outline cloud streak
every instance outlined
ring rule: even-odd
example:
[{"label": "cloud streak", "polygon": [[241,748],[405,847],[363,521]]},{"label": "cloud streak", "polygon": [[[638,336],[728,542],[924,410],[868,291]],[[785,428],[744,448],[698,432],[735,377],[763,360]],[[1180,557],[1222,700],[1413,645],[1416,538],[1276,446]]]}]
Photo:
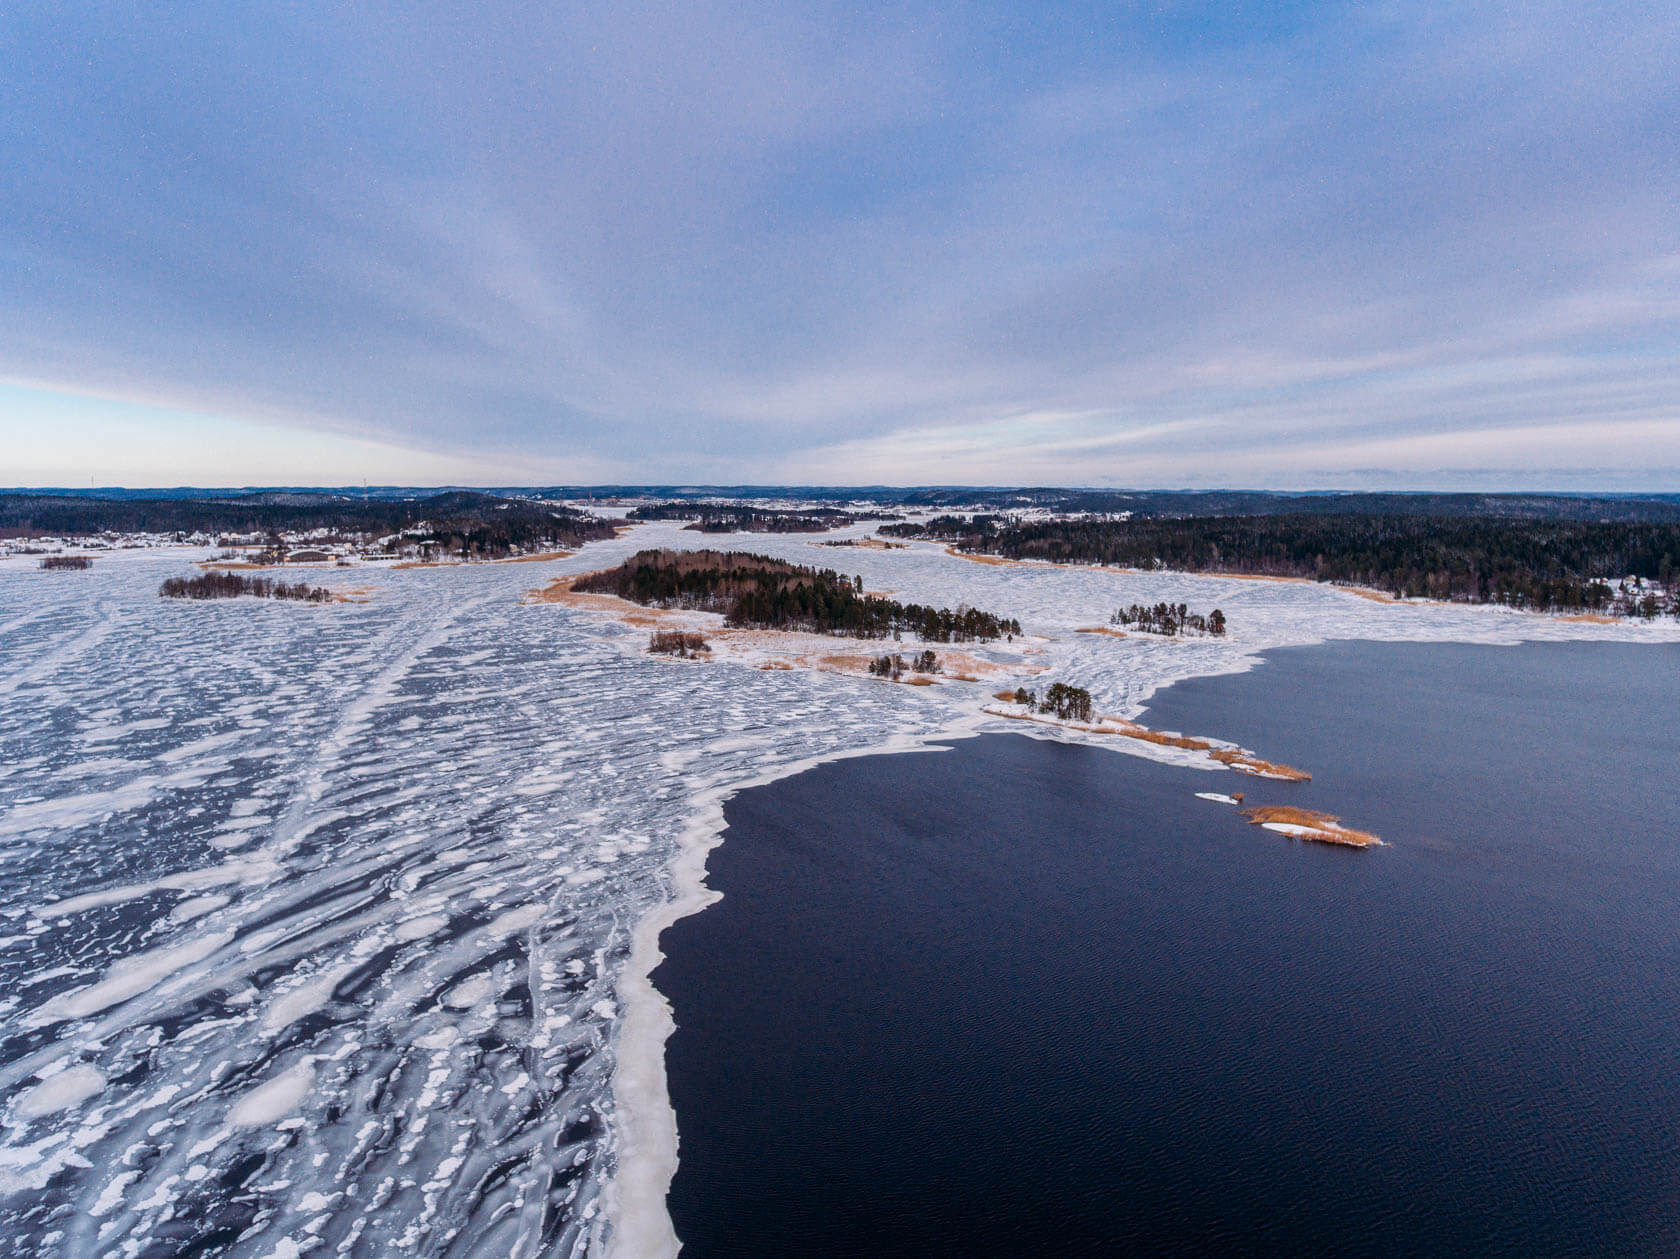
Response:
[{"label": "cloud streak", "polygon": [[[1642,6],[1352,6],[1303,14],[1271,7],[907,7],[888,20],[824,6],[479,9],[433,4],[394,11],[180,8],[164,19],[88,9],[0,17],[0,53],[23,70],[0,85],[0,378],[371,443],[427,468],[569,467],[620,479],[1029,480],[1070,483],[1523,483],[1551,477],[1587,448],[1603,484],[1648,485],[1680,426],[1680,177],[1671,123],[1680,112],[1680,24]],[[224,480],[254,479],[230,442]]]}]

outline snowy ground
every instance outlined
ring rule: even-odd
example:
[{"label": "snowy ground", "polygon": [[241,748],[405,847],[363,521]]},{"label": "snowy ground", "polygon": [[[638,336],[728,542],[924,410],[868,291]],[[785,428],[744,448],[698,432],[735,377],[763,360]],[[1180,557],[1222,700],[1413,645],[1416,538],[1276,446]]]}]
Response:
[{"label": "snowy ground", "polygon": [[[657,523],[555,563],[312,573],[319,582],[373,590],[366,602],[307,607],[248,600],[198,604],[158,599],[157,584],[206,552],[135,550],[100,556],[88,572],[45,573],[20,556],[0,563],[0,1254],[63,1256],[206,1253],[390,1255],[656,1253],[672,1244],[662,1199],[673,1156],[660,1059],[664,1010],[645,982],[659,923],[704,901],[697,872],[728,792],[823,759],[983,729],[1079,737],[982,713],[1017,663],[1041,670],[1028,685],[1061,680],[1089,687],[1099,712],[1134,717],[1157,687],[1188,676],[1243,669],[1265,648],[1337,637],[1505,642],[1536,638],[1676,641],[1680,624],[1579,625],[1492,609],[1384,604],[1316,585],[973,563],[925,543],[894,551],[821,547],[808,535],[699,535]],[[557,575],[601,568],[649,544],[755,550],[849,572],[905,601],[972,605],[1019,618],[1033,640],[996,651],[997,676],[918,688],[806,668],[764,669],[777,647],[750,641],[703,665],[646,657],[646,635],[601,612],[521,600]],[[1123,604],[1164,599],[1227,613],[1228,639],[1176,641],[1079,633]],[[1203,756],[1108,739],[1119,751],[1209,766]]]}]

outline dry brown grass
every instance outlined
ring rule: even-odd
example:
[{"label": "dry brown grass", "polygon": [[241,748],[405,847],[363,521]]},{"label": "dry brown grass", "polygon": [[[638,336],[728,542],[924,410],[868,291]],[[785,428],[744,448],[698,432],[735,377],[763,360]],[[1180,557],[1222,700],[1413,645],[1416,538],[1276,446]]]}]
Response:
[{"label": "dry brown grass", "polygon": [[460,560],[425,561],[403,561],[389,565],[393,569],[423,569],[457,567],[473,564],[501,564],[543,562],[559,560],[571,557],[575,552],[562,550],[524,555],[504,557],[499,559],[470,561]]},{"label": "dry brown grass", "polygon": [[1214,577],[1230,579],[1291,584],[1306,584],[1313,585],[1320,584],[1314,579],[1294,576],[1258,574],[1208,570],[1201,570],[1187,575]]},{"label": "dry brown grass", "polygon": [[[590,595],[575,591],[572,585],[581,578],[595,574],[579,574],[557,578],[541,589],[527,591],[523,601],[530,603],[558,603],[572,605],[574,600],[593,599],[610,599],[610,596],[602,596]],[[612,598],[614,604],[626,602]],[[601,605],[582,605],[586,606],[603,606]]]},{"label": "dry brown grass", "polygon": [[1194,751],[1213,751],[1213,744],[1206,740],[1180,735],[1168,734],[1132,724],[1114,732],[1124,736],[1160,746],[1165,746]]},{"label": "dry brown grass", "polygon": [[522,563],[545,562],[569,558],[574,555],[574,551],[562,550],[510,557],[490,562],[501,563]]},{"label": "dry brown grass", "polygon": [[[1218,746],[1206,739],[1157,731],[1125,719],[1100,716],[1091,724],[1055,721],[1030,712],[1015,712],[986,708],[988,714],[1012,719],[1036,721],[1092,733],[1114,735],[1164,747],[1206,753],[1210,759],[1237,771],[1284,781],[1310,781],[1311,773],[1286,765],[1268,761],[1238,749]],[[992,698],[1007,703],[1014,702],[1013,692],[999,691]]]},{"label": "dry brown grass", "polygon": [[578,574],[559,578],[540,590],[527,591],[522,602],[556,604],[583,610],[597,611],[612,614],[625,624],[639,628],[658,628],[680,626],[681,617],[671,610],[643,607],[613,595],[575,590],[574,584],[589,574]]},{"label": "dry brown grass", "polygon": [[1238,771],[1281,780],[1299,782],[1311,780],[1312,775],[1308,772],[1284,764],[1267,761],[1237,749],[1215,749],[1209,753],[1210,758]]},{"label": "dry brown grass", "polygon": [[1027,562],[1005,557],[960,551],[953,546],[947,545],[944,549],[947,554],[953,557],[981,564],[997,566],[1012,566],[1021,565]]},{"label": "dry brown grass", "polygon": [[1576,614],[1556,618],[1561,621],[1569,623],[1602,624],[1618,624],[1618,619],[1597,614]]},{"label": "dry brown grass", "polygon": [[1124,632],[1103,626],[1094,626],[1092,627],[1084,627],[1076,629],[1075,633],[1102,635],[1125,639],[1128,635]]},{"label": "dry brown grass", "polygon": [[1243,810],[1243,815],[1252,824],[1260,825],[1271,823],[1307,828],[1297,837],[1311,841],[1332,843],[1356,847],[1380,846],[1384,841],[1372,833],[1343,826],[1338,817],[1320,811],[1288,806],[1261,806]]}]

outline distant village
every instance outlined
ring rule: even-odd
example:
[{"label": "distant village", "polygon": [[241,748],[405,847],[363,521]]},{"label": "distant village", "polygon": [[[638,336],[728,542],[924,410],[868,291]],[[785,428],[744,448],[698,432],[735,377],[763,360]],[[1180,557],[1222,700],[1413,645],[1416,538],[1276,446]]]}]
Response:
[{"label": "distant village", "polygon": [[351,566],[368,563],[385,564],[404,561],[428,562],[440,557],[442,546],[425,521],[415,527],[375,538],[349,536],[328,528],[270,533],[143,532],[125,533],[110,531],[92,535],[0,539],[0,557],[88,555],[154,548],[187,546],[217,549],[211,562]]}]

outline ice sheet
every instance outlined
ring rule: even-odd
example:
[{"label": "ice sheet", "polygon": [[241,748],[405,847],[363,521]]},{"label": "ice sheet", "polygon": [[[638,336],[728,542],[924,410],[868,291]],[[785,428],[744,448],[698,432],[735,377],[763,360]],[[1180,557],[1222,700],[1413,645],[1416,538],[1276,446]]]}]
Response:
[{"label": "ice sheet", "polygon": [[[703,862],[730,792],[827,760],[988,729],[1088,741],[1131,754],[1181,760],[1180,751],[985,715],[993,689],[1061,680],[1090,688],[1099,713],[1134,718],[1156,688],[1185,677],[1243,670],[1266,648],[1343,637],[1508,643],[1530,638],[1677,640],[1680,625],[1578,625],[1491,609],[1381,604],[1315,585],[975,563],[924,543],[893,551],[824,548],[802,535],[697,535],[660,523],[554,563],[386,571],[361,567],[342,580],[372,589],[365,603],[294,607],[251,600],[190,606],[156,598],[160,579],[191,571],[192,551],[133,552],[66,583],[19,568],[0,571],[0,990],[13,998],[0,1009],[0,1227],[20,1253],[72,1256],[182,1245],[182,1220],[232,1231],[231,1255],[258,1256],[298,1248],[424,1255],[454,1244],[498,1255],[659,1254],[674,1247],[663,1198],[677,1151],[661,1059],[670,1014],[649,981],[662,925],[707,903]],[[763,670],[782,650],[766,641],[704,666],[647,658],[645,629],[520,596],[557,574],[605,567],[644,545],[733,547],[846,570],[906,601],[981,607],[1020,618],[1030,637],[980,657],[1003,674],[918,688],[800,668]],[[1233,630],[1226,640],[1173,641],[1076,633],[1123,604],[1164,600],[1224,609]]]}]

